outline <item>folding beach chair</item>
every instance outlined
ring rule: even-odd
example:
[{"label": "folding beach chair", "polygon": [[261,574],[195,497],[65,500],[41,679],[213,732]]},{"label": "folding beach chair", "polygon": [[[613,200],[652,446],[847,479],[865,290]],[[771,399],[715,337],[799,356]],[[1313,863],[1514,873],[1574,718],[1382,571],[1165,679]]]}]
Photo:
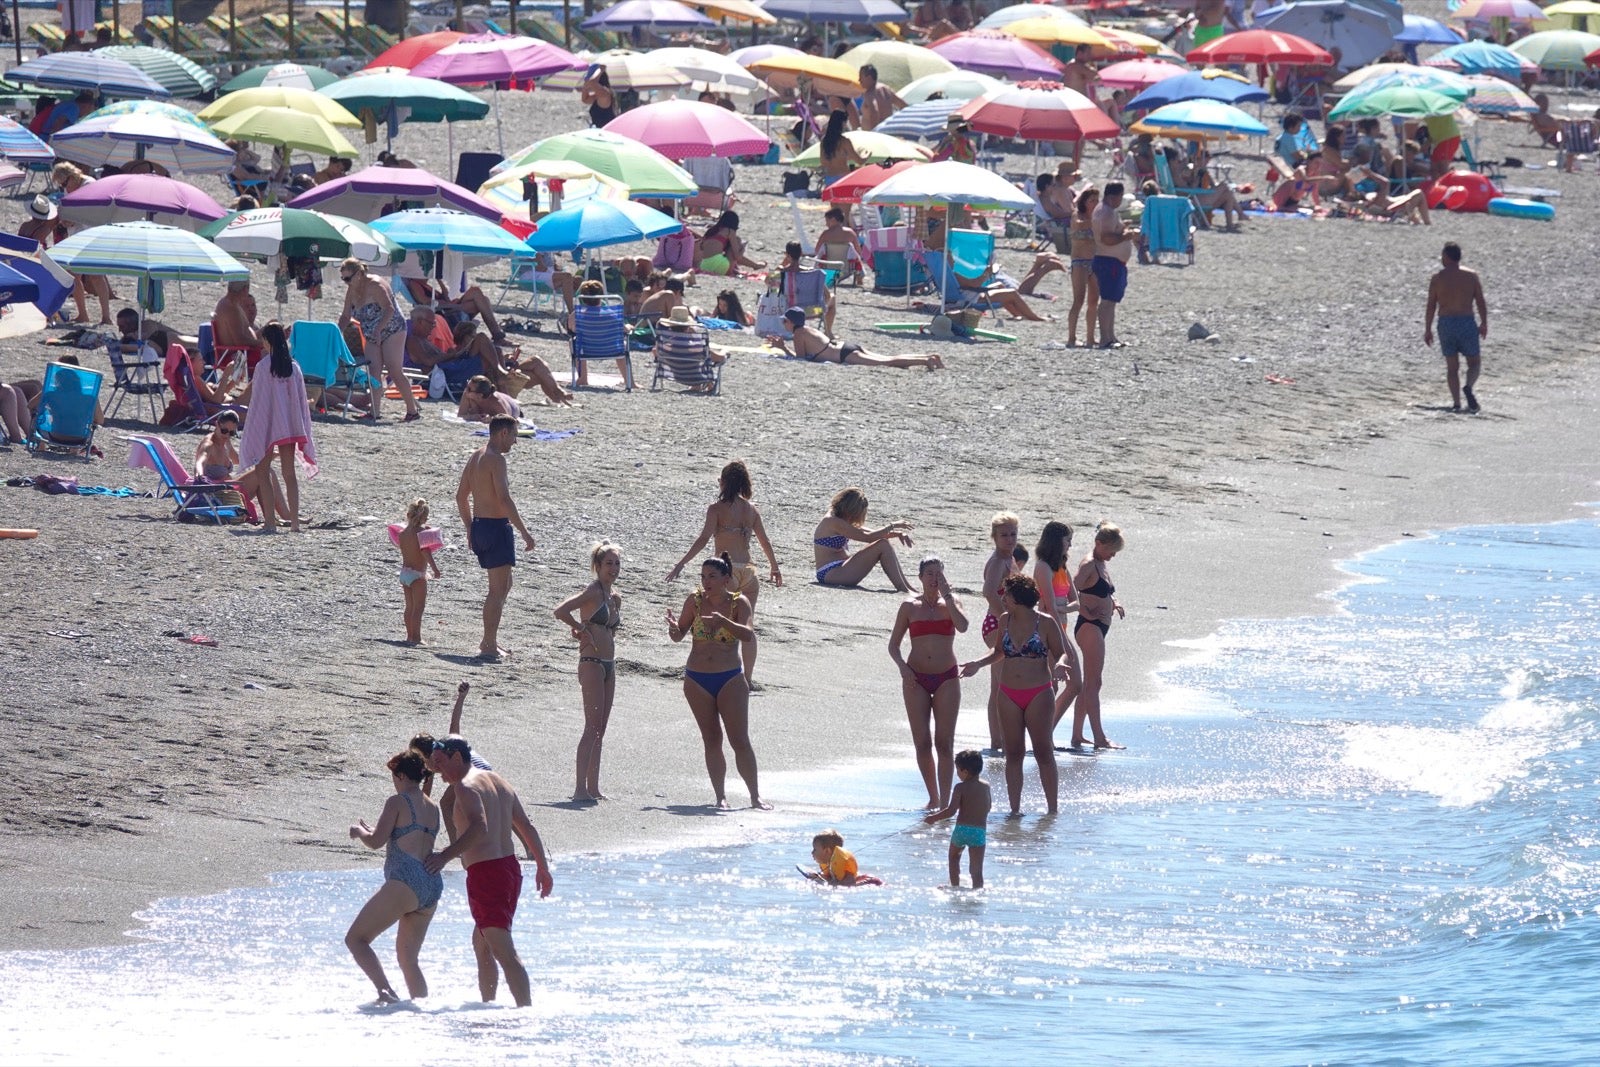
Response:
[{"label": "folding beach chair", "polygon": [[94,448],[95,418],[103,377],[101,371],[53,362],[47,364],[33,429],[25,443],[29,452],[48,451],[82,455],[87,462]]},{"label": "folding beach chair", "polygon": [[130,469],[149,469],[155,472],[163,484],[163,495],[170,496],[175,503],[174,517],[180,521],[207,522],[218,524],[236,523],[255,518],[254,508],[235,483],[207,483],[193,480],[165,439],[153,435],[133,434],[129,436],[130,446],[128,465]]},{"label": "folding beach chair", "polygon": [[862,243],[869,255],[874,274],[873,287],[875,291],[903,294],[910,290],[920,290],[930,282],[924,263],[910,255],[910,232],[907,226],[893,226],[865,230],[861,235]]},{"label": "folding beach chair", "polygon": [[319,387],[318,408],[327,412],[327,392],[331,389],[344,390],[341,417],[348,418],[353,393],[358,390],[365,391],[373,387],[364,368],[355,358],[336,323],[300,320],[293,323],[289,337],[292,358],[300,366],[307,387]]},{"label": "folding beach chair", "polygon": [[535,255],[513,255],[510,259],[510,274],[495,302],[497,306],[504,304],[507,294],[513,290],[530,294],[523,308],[539,311],[547,297],[554,306],[555,291],[549,282],[540,278]]},{"label": "folding beach chair", "polygon": [[[1596,140],[1593,121],[1589,119],[1563,121],[1558,137],[1558,166],[1563,169],[1575,169],[1579,158],[1596,152]],[[1463,140],[1464,148],[1467,143]]]},{"label": "folding beach chair", "polygon": [[683,160],[682,165],[695,179],[699,191],[685,201],[685,211],[701,214],[717,214],[733,205],[732,187],[734,180],[734,170],[728,159],[723,157],[702,157]]},{"label": "folding beach chair", "polygon": [[172,383],[176,395],[181,398],[187,411],[186,417],[174,428],[183,431],[192,430],[208,422],[223,411],[232,411],[243,419],[247,410],[245,406],[234,404],[218,404],[208,401],[201,395],[190,364],[186,358],[176,361]]},{"label": "folding beach chair", "polygon": [[580,364],[596,360],[617,360],[623,371],[625,390],[631,392],[634,387],[632,364],[622,297],[608,296],[598,297],[598,305],[579,300],[573,312],[574,331],[569,340],[571,363],[571,384],[578,384]]},{"label": "folding beach chair", "polygon": [[1195,187],[1176,187],[1166,154],[1159,150],[1154,153],[1154,159],[1156,180],[1162,195],[1183,197],[1189,199],[1197,215],[1201,225],[1209,228],[1209,213],[1202,210],[1196,197],[1210,193],[1212,190]]},{"label": "folding beach chair", "polygon": [[1188,198],[1180,196],[1156,195],[1146,199],[1141,220],[1141,232],[1144,236],[1147,254],[1158,262],[1161,254],[1184,254],[1192,266],[1195,253],[1192,223],[1193,206]]},{"label": "folding beach chair", "polygon": [[107,342],[107,350],[114,377],[112,402],[107,415],[114,419],[123,399],[130,395],[146,397],[149,403],[152,423],[159,421],[160,413],[156,399],[161,398],[161,406],[165,405],[166,386],[161,373],[163,360],[148,343],[138,342],[126,344],[113,340]]},{"label": "folding beach chair", "polygon": [[662,325],[656,330],[655,359],[655,370],[651,385],[651,391],[659,390],[665,381],[672,380],[709,395],[720,395],[723,364],[712,361],[708,332],[702,328],[683,329]]}]

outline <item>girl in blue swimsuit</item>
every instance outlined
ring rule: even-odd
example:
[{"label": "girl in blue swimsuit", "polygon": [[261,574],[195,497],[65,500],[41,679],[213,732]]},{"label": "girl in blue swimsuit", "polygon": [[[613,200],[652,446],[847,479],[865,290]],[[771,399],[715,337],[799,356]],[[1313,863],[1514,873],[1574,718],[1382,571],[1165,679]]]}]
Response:
[{"label": "girl in blue swimsuit", "polygon": [[[898,591],[909,594],[912,590],[903,572],[892,542],[897,540],[906,547],[912,547],[911,523],[903,521],[892,522],[878,530],[868,531],[864,527],[869,501],[859,487],[849,487],[836,493],[831,502],[830,511],[817,525],[813,537],[817,582],[823,585],[856,586],[870,574],[875,566],[880,566]],[[866,547],[852,555],[846,546],[852,541],[867,542]]]},{"label": "girl in blue swimsuit", "polygon": [[706,767],[712,783],[717,809],[728,808],[724,788],[726,765],[722,744],[724,732],[734,753],[736,767],[749,792],[752,808],[771,809],[760,799],[756,759],[748,734],[749,688],[743,670],[739,645],[754,638],[751,607],[741,594],[731,589],[733,568],[729,555],[725,552],[702,563],[701,588],[688,596],[679,615],[666,611],[670,637],[675,643],[692,634],[693,642],[685,670],[684,693],[702,735]]},{"label": "girl in blue swimsuit", "polygon": [[388,760],[395,794],[388,799],[375,827],[369,827],[363,819],[350,827],[349,835],[372,849],[386,846],[385,881],[354,920],[345,938],[349,951],[376,988],[380,1005],[400,1001],[370,944],[378,935],[397,923],[396,955],[412,999],[427,996],[427,984],[419,964],[420,950],[443,888],[442,876],[428,871],[423,861],[432,854],[440,825],[440,811],[420,788],[427,769],[421,756],[409,750]]}]

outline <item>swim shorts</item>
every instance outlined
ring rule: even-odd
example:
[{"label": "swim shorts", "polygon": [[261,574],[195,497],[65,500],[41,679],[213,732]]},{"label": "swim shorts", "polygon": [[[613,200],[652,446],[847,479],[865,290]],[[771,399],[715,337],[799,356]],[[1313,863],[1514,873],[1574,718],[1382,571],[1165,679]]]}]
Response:
[{"label": "swim shorts", "polygon": [[504,566],[515,566],[515,541],[509,518],[473,518],[471,529],[471,545],[482,569],[489,570]]},{"label": "swim shorts", "polygon": [[986,847],[986,827],[957,824],[954,828],[949,842],[952,848],[973,847]]},{"label": "swim shorts", "polygon": [[470,911],[477,929],[497,928],[510,931],[517,906],[523,880],[520,863],[513,854],[495,859],[480,861],[466,868],[466,889]]},{"label": "swim shorts", "polygon": [[1114,303],[1121,303],[1126,291],[1128,275],[1127,265],[1115,257],[1095,255],[1091,263],[1091,267],[1099,288],[1099,298],[1103,301]]},{"label": "swim shorts", "polygon": [[1223,36],[1225,31],[1225,25],[1219,24],[1212,26],[1196,26],[1192,33],[1192,47],[1197,48]]},{"label": "swim shorts", "polygon": [[1480,357],[1480,340],[1475,315],[1463,315],[1440,316],[1437,325],[1438,338],[1442,355],[1447,357],[1462,356],[1473,360]]}]

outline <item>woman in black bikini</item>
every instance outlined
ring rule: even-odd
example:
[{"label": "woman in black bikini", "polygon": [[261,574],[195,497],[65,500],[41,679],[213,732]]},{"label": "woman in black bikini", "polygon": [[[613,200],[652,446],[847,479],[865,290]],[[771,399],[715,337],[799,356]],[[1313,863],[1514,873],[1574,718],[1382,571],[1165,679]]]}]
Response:
[{"label": "woman in black bikini", "polygon": [[806,325],[806,315],[804,309],[793,307],[785,312],[783,318],[784,327],[794,342],[794,351],[790,352],[782,338],[772,336],[766,339],[786,355],[792,355],[813,362],[831,362],[843,364],[905,368],[923,367],[931,371],[943,367],[942,359],[936,354],[920,355],[888,356],[870,352],[855,342],[838,342],[817,329]]},{"label": "woman in black bikini", "polygon": [[1117,618],[1125,617],[1124,609],[1114,598],[1115,588],[1110,580],[1107,563],[1125,547],[1123,537],[1117,526],[1102,522],[1097,529],[1092,550],[1079,567],[1073,583],[1078,595],[1079,616],[1074,627],[1074,636],[1082,653],[1082,687],[1077,700],[1074,716],[1072,749],[1080,749],[1084,746],[1083,729],[1086,718],[1091,729],[1095,749],[1120,749],[1124,747],[1109,740],[1102,729],[1100,697],[1105,654],[1105,641],[1114,613]]},{"label": "woman in black bikini", "polygon": [[[980,634],[987,647],[993,649],[1000,640],[998,632],[999,621],[1005,612],[1003,593],[1005,577],[1021,572],[1015,557],[1019,539],[1020,518],[1012,512],[999,512],[991,517],[991,538],[994,548],[985,562],[982,581],[982,593],[985,599],[986,613],[982,621]],[[1000,754],[1004,747],[1000,723],[999,668],[991,669],[987,715],[990,742],[986,754]]]},{"label": "woman in black bikini", "polygon": [[[932,555],[921,560],[918,571],[922,594],[902,602],[889,641],[889,654],[901,671],[903,695],[915,749],[917,763],[928,792],[927,810],[941,810],[948,802],[953,779],[953,744],[960,703],[959,671],[954,650],[954,635],[967,629],[968,621],[946,580],[943,562]],[[901,642],[909,632],[911,643],[909,659],[902,657]]]},{"label": "woman in black bikini", "polygon": [[615,634],[621,623],[621,596],[613,591],[620,572],[621,551],[618,545],[604,541],[592,545],[590,560],[595,579],[580,593],[553,609],[555,618],[565,624],[579,644],[578,677],[583,700],[584,726],[577,749],[574,801],[595,802],[606,798],[599,788],[599,772],[604,733],[615,701]]}]

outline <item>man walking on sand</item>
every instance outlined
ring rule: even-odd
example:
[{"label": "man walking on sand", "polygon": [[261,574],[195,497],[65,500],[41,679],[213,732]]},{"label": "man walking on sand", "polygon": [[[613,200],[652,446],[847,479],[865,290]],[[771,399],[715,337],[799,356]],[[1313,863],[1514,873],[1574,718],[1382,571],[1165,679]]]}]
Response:
[{"label": "man walking on sand", "polygon": [[1104,188],[1100,205],[1095,208],[1092,217],[1092,227],[1095,239],[1095,253],[1091,262],[1091,269],[1099,288],[1098,320],[1102,342],[1100,347],[1106,349],[1124,347],[1115,334],[1115,316],[1118,305],[1125,295],[1128,275],[1128,261],[1133,251],[1135,238],[1127,233],[1118,211],[1124,195],[1124,185],[1119,182],[1109,182]]},{"label": "man walking on sand", "polygon": [[483,607],[483,634],[478,655],[483,661],[500,662],[511,654],[498,644],[498,630],[504,606],[512,585],[516,551],[512,528],[522,536],[525,550],[532,551],[536,544],[526,529],[509,492],[505,457],[517,440],[519,421],[508,415],[496,415],[489,422],[489,441],[469,457],[458,486],[456,500],[469,544],[489,578],[489,588]]},{"label": "man walking on sand", "polygon": [[480,993],[485,1003],[495,1000],[500,970],[517,1005],[524,1008],[532,1003],[529,975],[519,958],[510,932],[522,885],[522,870],[514,852],[513,835],[521,839],[536,869],[535,882],[542,900],[551,894],[553,881],[542,842],[511,786],[495,772],[474,767],[470,745],[459,736],[435,742],[429,765],[448,785],[453,802],[446,827],[452,842],[447,848],[431,854],[424,864],[429,873],[438,873],[452,860],[460,858],[465,869],[468,903],[474,922],[473,946],[477,961]]},{"label": "man walking on sand", "polygon": [[[1456,242],[1447,242],[1441,253],[1442,269],[1434,274],[1430,283],[1425,315],[1424,342],[1431,347],[1434,341],[1434,322],[1437,314],[1440,349],[1446,361],[1448,383],[1455,413],[1462,410],[1461,400],[1464,392],[1468,413],[1478,413],[1480,409],[1473,389],[1480,372],[1480,341],[1488,336],[1488,319],[1486,301],[1480,277],[1475,271],[1461,267],[1462,250]],[[1466,357],[1467,374],[1464,388],[1460,385],[1458,357]]]}]

